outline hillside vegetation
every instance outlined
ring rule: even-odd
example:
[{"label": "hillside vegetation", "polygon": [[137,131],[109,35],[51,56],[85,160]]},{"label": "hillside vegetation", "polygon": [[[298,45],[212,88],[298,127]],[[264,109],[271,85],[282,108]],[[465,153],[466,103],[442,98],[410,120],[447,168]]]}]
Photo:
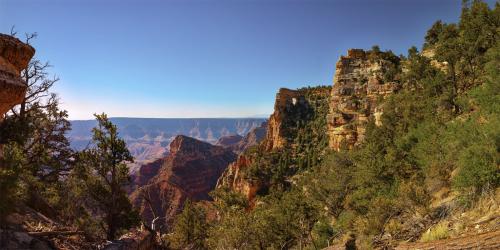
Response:
[{"label": "hillside vegetation", "polygon": [[[214,192],[219,218],[206,227],[203,248],[218,249],[318,249],[337,242],[356,242],[358,248],[363,249],[393,245],[401,241],[429,241],[463,233],[467,226],[466,217],[453,221],[454,216],[461,213],[468,215],[485,208],[482,204],[490,200],[487,207],[493,218],[498,217],[498,190],[500,182],[500,114],[500,6],[498,2],[492,10],[485,2],[474,1],[464,4],[459,23],[436,22],[427,33],[422,52],[412,46],[406,56],[400,56],[390,71],[383,74],[401,86],[399,90],[383,101],[384,110],[379,127],[372,120],[368,125],[364,142],[352,150],[328,151],[324,136],[326,107],[320,104],[305,113],[312,114],[304,119],[300,110],[286,122],[290,132],[286,135],[291,146],[270,151],[261,146],[245,153],[253,156],[253,164],[245,170],[246,180],[264,182],[251,206],[243,196],[226,188]],[[392,54],[374,47],[369,54],[375,58]],[[323,96],[309,88],[308,100],[322,101]]]}]

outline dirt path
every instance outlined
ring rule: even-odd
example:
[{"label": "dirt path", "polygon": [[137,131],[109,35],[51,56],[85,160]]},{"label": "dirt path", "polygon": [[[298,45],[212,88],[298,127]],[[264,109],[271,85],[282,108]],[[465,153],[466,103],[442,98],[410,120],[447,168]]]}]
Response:
[{"label": "dirt path", "polygon": [[456,238],[435,241],[424,243],[410,243],[400,244],[395,250],[408,250],[412,249],[417,250],[458,250],[467,249],[474,250],[478,249],[485,250],[500,250],[500,230],[497,231],[474,235]]}]

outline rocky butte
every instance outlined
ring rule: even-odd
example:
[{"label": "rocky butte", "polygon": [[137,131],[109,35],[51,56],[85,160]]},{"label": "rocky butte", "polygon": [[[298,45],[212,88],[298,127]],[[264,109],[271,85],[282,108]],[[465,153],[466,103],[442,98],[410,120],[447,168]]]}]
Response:
[{"label": "rocky butte", "polygon": [[[220,146],[216,146],[183,135],[179,135],[174,139],[170,145],[170,151],[167,157],[157,163],[163,163],[155,176],[131,194],[131,199],[140,212],[145,221],[151,222],[156,217],[161,218],[160,225],[171,223],[175,215],[180,212],[186,199],[190,199],[196,201],[211,200],[209,194],[215,187],[217,180],[230,163],[236,159],[236,155],[229,149],[224,148]],[[153,170],[149,169],[146,172],[148,176]],[[141,179],[142,184],[145,180]],[[147,168],[153,167],[148,165]]]},{"label": "rocky butte", "polygon": [[[277,92],[273,114],[271,115],[267,124],[267,132],[265,138],[259,146],[259,150],[269,151],[282,148],[284,146],[288,143],[286,132],[290,128],[286,126],[286,121],[288,121],[289,114],[289,110],[296,106],[305,106],[307,105],[303,94],[299,91],[282,88]],[[223,174],[219,179],[217,183],[217,188],[227,188],[242,194],[250,201],[252,201],[256,195],[258,191],[264,184],[257,181],[247,179],[243,172],[251,166],[254,160],[252,155],[248,153],[239,154],[237,161],[231,163]]]},{"label": "rocky butte", "polygon": [[[310,118],[311,107],[315,105],[319,107],[317,102],[321,100],[328,100],[328,110],[322,114],[326,120],[324,127],[316,130],[323,131],[326,135],[328,142],[324,149],[329,148],[337,151],[343,148],[351,149],[363,141],[367,124],[372,118],[376,125],[380,123],[383,107],[379,104],[381,100],[397,90],[399,86],[391,76],[391,71],[399,64],[399,58],[393,57],[388,53],[376,51],[365,51],[361,49],[350,49],[346,56],[341,56],[336,65],[333,87],[329,93],[325,87],[307,91],[307,89],[293,90],[282,88],[277,94],[273,113],[270,117],[267,126],[267,133],[265,138],[259,146],[259,151],[270,152],[285,149],[295,149],[300,146],[294,139],[301,137],[296,132],[305,124],[313,122]],[[267,184],[246,178],[244,172],[252,165],[255,157],[250,153],[244,153],[239,156],[237,161],[231,164],[218,181],[217,187],[229,189],[241,193],[251,202],[262,187]]]},{"label": "rocky butte", "polygon": [[349,49],[347,56],[341,56],[336,65],[336,69],[331,97],[330,112],[327,118],[328,123],[329,147],[337,151],[343,148],[351,149],[363,140],[366,126],[370,118],[374,118],[375,124],[380,124],[380,118],[382,114],[382,107],[377,103],[382,99],[399,88],[397,84],[387,77],[387,73],[390,68],[394,66],[394,62],[384,58],[385,52],[378,52],[379,55],[374,55],[375,52],[366,52],[360,49]]},{"label": "rocky butte", "polygon": [[257,180],[252,180],[246,177],[245,173],[255,162],[256,156],[254,151],[267,152],[278,151],[284,149],[295,149],[302,145],[293,139],[297,137],[300,127],[311,120],[314,112],[312,107],[319,102],[329,99],[330,92],[328,88],[320,87],[317,88],[293,90],[282,88],[277,92],[273,113],[270,117],[267,126],[267,132],[265,137],[259,145],[254,150],[246,151],[238,156],[238,160],[230,165],[218,181],[217,188],[226,188],[242,194],[249,200],[251,205],[253,205],[252,201],[260,190],[268,184]]}]

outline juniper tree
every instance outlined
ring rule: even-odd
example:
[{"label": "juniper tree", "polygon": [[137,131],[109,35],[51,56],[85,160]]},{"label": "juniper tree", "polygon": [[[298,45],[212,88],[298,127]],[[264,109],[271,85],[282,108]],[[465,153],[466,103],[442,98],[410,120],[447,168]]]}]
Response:
[{"label": "juniper tree", "polygon": [[79,153],[77,171],[82,181],[83,187],[86,193],[92,200],[94,206],[88,208],[100,217],[102,227],[106,232],[106,239],[113,240],[122,229],[126,229],[139,224],[139,218],[138,213],[133,208],[129,200],[124,187],[130,183],[129,170],[126,162],[133,162],[133,158],[127,148],[124,140],[119,138],[117,128],[108,118],[106,114],[95,115],[98,125],[92,130],[94,147],[86,149]]}]

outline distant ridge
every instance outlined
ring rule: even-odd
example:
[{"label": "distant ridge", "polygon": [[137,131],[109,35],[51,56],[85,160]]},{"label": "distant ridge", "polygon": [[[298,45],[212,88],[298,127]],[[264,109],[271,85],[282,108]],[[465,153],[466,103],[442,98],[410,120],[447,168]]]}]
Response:
[{"label": "distant ridge", "polygon": [[[173,139],[178,135],[183,135],[214,144],[222,137],[237,134],[243,137],[250,131],[255,128],[260,126],[266,119],[262,118],[144,118],[122,117],[114,117],[109,119],[118,127],[119,134],[127,143],[129,149],[135,158],[136,164],[141,164],[154,161],[165,156],[168,151],[168,146]],[[67,134],[71,142],[71,146],[75,149],[80,150],[88,146],[92,136],[91,131],[93,127],[97,124],[95,120],[71,120],[72,130]]]}]

